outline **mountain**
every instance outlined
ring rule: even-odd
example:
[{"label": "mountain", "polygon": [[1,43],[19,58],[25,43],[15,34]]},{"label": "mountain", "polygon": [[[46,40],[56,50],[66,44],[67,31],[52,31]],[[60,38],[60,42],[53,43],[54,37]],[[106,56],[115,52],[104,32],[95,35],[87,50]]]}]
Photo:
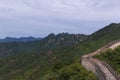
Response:
[{"label": "mountain", "polygon": [[24,53],[22,52],[29,53],[34,52],[32,53],[39,52],[44,52],[49,51],[55,49],[56,49],[67,46],[72,46],[78,44],[78,43],[83,41],[89,38],[88,37],[87,35],[79,34],[75,34],[61,33],[56,35],[52,33],[50,34],[46,37],[41,40],[34,41],[30,42],[32,41],[28,42],[30,41],[26,42],[14,42],[4,43],[0,43],[0,48],[1,54],[0,52],[0,57],[3,56],[1,57],[6,56],[8,56],[12,54],[14,55],[18,53]]},{"label": "mountain", "polygon": [[[112,23],[99,30],[90,35],[89,34],[89,39],[84,43],[88,45],[88,46],[92,46],[89,48],[91,48],[93,52],[96,48],[98,49],[105,45],[106,44],[110,43],[110,42],[115,40],[120,39],[120,23]],[[92,45],[95,44],[97,45]]]},{"label": "mountain", "polygon": [[[72,72],[73,74],[76,67],[76,72],[78,72],[73,76],[82,76],[83,79],[88,80],[89,77],[91,77],[91,79],[96,80],[96,78],[93,73],[87,71],[80,65],[78,61],[79,55],[80,54],[78,50],[73,47],[78,44],[80,43],[78,42],[82,42],[88,38],[88,36],[87,35],[79,34],[75,34],[61,33],[56,35],[52,33],[40,41],[24,42],[16,42],[4,43],[0,43],[0,53],[1,57],[0,62],[0,79],[5,80],[38,80],[49,80],[49,77],[54,78],[53,74],[59,75],[59,78],[61,78],[61,80],[64,80],[62,76],[64,73],[65,72],[61,71],[57,73],[56,71],[62,70],[64,66],[65,70],[63,71],[69,71],[68,69],[74,70]],[[84,75],[84,76],[77,74],[80,73]],[[76,63],[73,62],[77,59]],[[69,76],[71,75],[70,73]],[[69,66],[70,66],[69,68],[68,67]],[[68,73],[70,72],[66,72]]]},{"label": "mountain", "polygon": [[50,34],[42,40],[41,41],[42,45],[44,43],[46,47],[50,48],[48,49],[53,48],[54,48],[66,46],[74,45],[80,43],[78,42],[82,42],[88,39],[90,37],[88,35],[78,34],[73,34],[65,33],[61,33],[56,35],[52,33]]},{"label": "mountain", "polygon": [[[119,33],[120,35],[120,23],[111,23],[111,24],[103,28],[96,32],[91,35],[93,38],[94,39],[100,39],[104,38],[108,39],[114,39],[112,40],[118,39],[119,36],[120,38]],[[111,37],[112,37],[113,38],[111,38]]]},{"label": "mountain", "polygon": [[90,35],[76,34],[61,33],[56,35],[52,33],[46,37],[41,40],[36,41],[20,42],[14,42],[4,43],[0,43],[0,80],[80,80],[97,80],[96,76],[92,73],[85,70],[80,64],[80,57],[84,54],[90,53],[91,52],[114,40],[120,39],[120,24],[113,23],[101,29]]},{"label": "mountain", "polygon": [[7,42],[25,42],[32,41],[41,40],[43,38],[39,38],[29,37],[25,37],[17,38],[7,37],[4,39],[0,39],[0,43]]}]

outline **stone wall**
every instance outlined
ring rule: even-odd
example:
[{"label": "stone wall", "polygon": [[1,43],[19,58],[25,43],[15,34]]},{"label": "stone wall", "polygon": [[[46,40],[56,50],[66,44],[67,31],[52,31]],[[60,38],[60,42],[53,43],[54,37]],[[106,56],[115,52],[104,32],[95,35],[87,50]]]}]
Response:
[{"label": "stone wall", "polygon": [[83,57],[82,58],[82,63],[81,61],[82,66],[83,66],[89,71],[93,72],[93,73],[97,75],[95,76],[97,76],[99,80],[106,80],[106,78],[103,72],[99,66],[95,63],[89,60],[89,58]]},{"label": "stone wall", "polygon": [[95,67],[91,61],[89,61],[89,59],[85,57],[82,57],[82,61],[81,62],[82,66],[83,66],[89,71],[91,71],[96,74],[96,72]]},{"label": "stone wall", "polygon": [[113,48],[110,46],[116,46],[114,47],[120,46],[120,40],[115,40],[117,41],[114,41],[108,44],[96,51],[87,55],[82,56],[81,62],[82,66],[83,66],[89,71],[91,71],[96,74],[99,80],[120,80],[120,75],[119,75],[106,63],[100,60],[92,58],[93,56],[97,54],[102,54],[100,53],[110,48]]}]

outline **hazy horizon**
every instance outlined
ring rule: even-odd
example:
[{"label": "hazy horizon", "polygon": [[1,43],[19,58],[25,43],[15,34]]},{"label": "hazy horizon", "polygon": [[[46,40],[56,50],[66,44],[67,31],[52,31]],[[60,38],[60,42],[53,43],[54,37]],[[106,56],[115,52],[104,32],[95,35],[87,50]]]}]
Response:
[{"label": "hazy horizon", "polygon": [[56,34],[64,32],[73,33],[78,34],[76,33],[83,34],[90,34],[102,28],[111,23],[119,23],[120,21],[120,14],[119,8],[120,10],[119,0],[99,0],[101,1],[95,0],[51,0],[18,0],[20,1],[12,0],[0,0],[0,38],[11,37],[26,37],[30,36],[37,37],[44,37],[51,33],[55,33]]},{"label": "hazy horizon", "polygon": [[[54,32],[52,32],[42,36],[39,36],[39,35],[38,36],[35,36],[35,35],[32,36],[32,35],[25,36],[23,35],[23,36],[14,36],[14,35],[13,36],[4,36],[4,37],[2,37],[0,36],[0,39],[5,39],[5,38],[10,37],[10,38],[22,38],[23,37],[24,38],[25,37],[26,38],[26,37],[34,37],[34,38],[44,38],[44,37],[47,37],[49,34],[52,34],[52,33],[54,34],[57,35],[62,33],[68,33],[68,34],[84,34],[84,35],[91,35],[93,33],[105,27],[108,25],[101,27],[90,33],[58,32],[58,33],[54,33]],[[108,24],[109,25],[109,24]],[[87,31],[87,30],[86,31]]]}]

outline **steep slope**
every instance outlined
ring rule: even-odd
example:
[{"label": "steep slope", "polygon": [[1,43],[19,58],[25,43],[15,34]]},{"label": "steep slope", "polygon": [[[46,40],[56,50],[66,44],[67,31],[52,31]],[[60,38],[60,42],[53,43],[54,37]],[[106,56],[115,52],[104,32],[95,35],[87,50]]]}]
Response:
[{"label": "steep slope", "polygon": [[[74,34],[62,33],[57,35],[51,34],[49,35],[45,38],[40,41],[24,42],[17,42],[1,43],[0,46],[1,57],[0,62],[1,60],[0,69],[0,79],[5,80],[27,80],[31,79],[33,80],[40,79],[44,77],[44,79],[46,75],[49,74],[53,73],[56,68],[56,67],[54,67],[54,65],[60,63],[58,64],[62,67],[57,68],[58,69],[62,70],[63,67],[66,66],[73,64],[79,57],[80,53],[79,52],[74,46],[80,42],[81,42],[89,37],[88,36],[79,34]],[[80,66],[80,63],[78,66],[79,69],[83,70],[84,74],[89,74],[85,69]],[[96,79],[94,75],[92,73],[90,73],[93,78]],[[89,75],[87,77],[83,76],[82,78],[85,78],[90,77]],[[78,63],[78,62],[79,61],[75,62]],[[63,64],[60,64],[61,62]],[[46,80],[45,78],[44,80]]]},{"label": "steep slope", "polygon": [[111,24],[103,28],[96,32],[91,35],[93,39],[93,40],[104,39],[105,38],[107,40],[115,40],[119,38],[120,38],[119,34],[120,36],[120,24],[114,23]]},{"label": "steep slope", "polygon": [[[96,32],[91,35],[94,40],[99,39],[105,38],[107,41],[107,39],[112,39],[113,40],[118,39],[118,36],[120,39],[119,33],[120,35],[120,24],[118,23],[119,24],[115,23],[113,23],[109,25],[104,28],[99,30],[99,31]],[[111,38],[111,37],[112,37],[113,38]]]},{"label": "steep slope", "polygon": [[35,41],[23,42],[12,42],[4,43],[0,43],[0,55],[1,57],[5,56],[14,55],[18,53],[36,53],[43,52],[47,52],[54,49],[55,47],[55,49],[60,48],[65,46],[69,46],[77,44],[82,41],[87,39],[89,37],[86,35],[78,34],[74,35],[76,34],[60,33],[62,34],[54,35],[56,34],[51,34],[44,38],[45,39]]},{"label": "steep slope", "polygon": [[[83,69],[79,63],[79,57],[80,59],[81,55],[86,54],[97,49],[113,40],[120,39],[120,24],[112,24],[96,32],[89,36],[88,35],[74,34],[62,33],[57,35],[53,34],[48,35],[48,36],[43,39],[39,41],[21,42],[16,42],[0,43],[0,67],[0,79],[3,80],[47,80],[51,79],[51,76],[53,76],[52,79],[55,80],[71,80],[81,79],[90,80],[88,79],[91,75],[92,80],[96,80],[96,77],[91,72],[87,72],[84,68]],[[84,74],[80,74],[78,75],[75,73],[79,73],[80,72],[76,72],[74,69],[78,70],[83,70]],[[74,78],[72,79],[70,78],[73,78],[69,76],[74,76]],[[71,67],[73,66],[77,66],[75,68]],[[72,74],[67,74],[70,72]],[[115,37],[111,37],[111,35],[113,36]],[[87,75],[89,76],[85,76],[85,74]],[[65,72],[62,71],[66,70],[65,71]],[[56,77],[57,75],[57,79]]]},{"label": "steep slope", "polygon": [[88,40],[86,41],[85,42],[85,43],[88,47],[89,45],[92,51],[91,52],[95,51],[95,50],[100,48],[105,45],[111,42],[112,41],[120,39],[120,24],[118,23],[113,23],[101,29],[90,35]]}]

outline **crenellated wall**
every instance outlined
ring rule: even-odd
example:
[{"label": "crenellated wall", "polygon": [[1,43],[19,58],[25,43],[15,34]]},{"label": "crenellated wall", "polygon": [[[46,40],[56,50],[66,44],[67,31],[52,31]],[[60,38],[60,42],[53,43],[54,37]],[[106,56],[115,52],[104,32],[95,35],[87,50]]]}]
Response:
[{"label": "crenellated wall", "polygon": [[87,55],[82,56],[81,63],[88,71],[91,71],[96,74],[99,80],[120,80],[120,75],[117,74],[109,65],[108,63],[107,65],[107,63],[97,59],[93,58],[92,57],[97,54],[102,54],[100,53],[110,48],[112,49],[116,49],[114,48],[120,46],[120,40],[115,40],[117,41],[114,41],[108,44],[96,51]]},{"label": "crenellated wall", "polygon": [[106,78],[100,67],[95,63],[91,61],[87,58],[86,57],[82,57],[82,63],[81,61],[82,66],[84,66],[87,70],[92,72],[97,75],[98,79],[101,80],[106,80]]}]

